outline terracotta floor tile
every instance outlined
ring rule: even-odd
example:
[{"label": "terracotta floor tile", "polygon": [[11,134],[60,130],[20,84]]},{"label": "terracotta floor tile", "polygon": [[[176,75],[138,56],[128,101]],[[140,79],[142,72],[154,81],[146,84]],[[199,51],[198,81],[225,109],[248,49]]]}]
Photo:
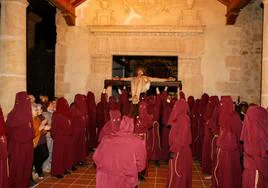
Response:
[{"label": "terracotta floor tile", "polygon": [[155,185],[153,184],[145,183],[141,183],[143,184],[139,184],[138,188],[155,188]]},{"label": "terracotta floor tile", "polygon": [[71,184],[76,180],[74,179],[70,179],[64,178],[60,180],[56,183],[60,183]]},{"label": "terracotta floor tile", "polygon": [[144,182],[147,183],[155,183],[156,181],[156,179],[155,178],[147,177],[146,177]]},{"label": "terracotta floor tile", "polygon": [[38,185],[38,188],[49,188],[53,186],[54,185],[46,183],[42,183]]},{"label": "terracotta floor tile", "polygon": [[88,185],[91,183],[91,180],[87,179],[78,179],[73,183],[75,184]]},{"label": "terracotta floor tile", "polygon": [[[47,173],[45,179],[38,183],[36,187],[41,188],[52,188],[50,187],[57,188],[84,188],[88,187],[91,188],[96,187],[96,171],[95,167],[91,164],[93,160],[89,159],[89,165],[79,167],[76,171],[71,174],[66,176],[62,179],[58,180],[58,179],[54,177],[50,177]],[[149,164],[148,173],[144,182],[140,182],[138,188],[166,188],[168,173],[168,164],[163,161],[160,162],[160,167],[157,167],[152,163]],[[210,188],[211,180],[205,180],[203,175],[201,171],[200,164],[194,159],[192,169],[192,188]]]},{"label": "terracotta floor tile", "polygon": [[165,184],[167,182],[167,178],[157,178],[156,181],[157,184]]},{"label": "terracotta floor tile", "polygon": [[156,187],[157,188],[166,188],[167,184],[166,186],[166,183],[162,184],[158,184],[157,182]]},{"label": "terracotta floor tile", "polygon": [[65,188],[69,187],[69,184],[55,184],[51,187],[56,188]]}]

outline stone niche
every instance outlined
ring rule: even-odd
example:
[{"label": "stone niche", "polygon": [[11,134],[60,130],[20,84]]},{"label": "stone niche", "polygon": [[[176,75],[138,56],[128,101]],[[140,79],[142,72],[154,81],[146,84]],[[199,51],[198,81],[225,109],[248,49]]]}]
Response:
[{"label": "stone niche", "polygon": [[190,93],[196,96],[200,96],[203,91],[203,78],[201,72],[201,57],[203,53],[204,45],[204,30],[203,26],[186,27],[188,26],[172,27],[167,26],[163,27],[146,26],[134,27],[131,26],[97,27],[90,26],[89,29],[92,40],[90,51],[91,55],[90,56],[91,60],[90,69],[91,71],[88,77],[86,88],[89,88],[96,93],[100,93],[103,87],[103,80],[107,78],[111,78],[112,72],[112,55],[137,55],[160,56],[178,56],[178,77],[183,83],[183,89],[186,93]]}]

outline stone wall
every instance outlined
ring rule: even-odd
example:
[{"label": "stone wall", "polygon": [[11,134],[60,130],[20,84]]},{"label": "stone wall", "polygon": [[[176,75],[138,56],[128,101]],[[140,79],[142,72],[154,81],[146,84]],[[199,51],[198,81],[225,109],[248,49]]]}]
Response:
[{"label": "stone wall", "polygon": [[[236,23],[236,27],[241,27],[240,43],[241,45],[237,58],[238,59],[240,55],[239,65],[240,63],[240,72],[236,81],[240,81],[239,86],[240,84],[240,92],[243,100],[253,102],[259,104],[260,102],[261,84],[262,50],[263,16],[263,10],[260,5],[262,0],[257,0],[245,8],[240,14]],[[234,76],[230,78],[235,79]]]},{"label": "stone wall", "polygon": [[[261,57],[257,50],[259,43],[252,42],[258,35],[251,33],[249,38],[245,38],[245,34],[252,31],[254,25],[259,28],[263,19],[259,16],[255,17],[256,21],[249,24],[247,15],[261,14],[261,10],[251,7],[257,4],[249,5],[241,14],[235,26],[225,26],[225,7],[217,1],[205,0],[190,1],[186,0],[179,1],[175,0],[158,1],[150,6],[144,7],[137,1],[124,0],[125,3],[113,0],[106,0],[102,1],[92,0],[84,3],[77,8],[77,26],[73,27],[66,26],[61,14],[57,14],[56,74],[56,96],[65,96],[71,102],[75,93],[85,93],[90,90],[96,93],[98,99],[103,87],[103,80],[112,77],[112,55],[174,55],[179,57],[178,70],[178,78],[183,81],[183,89],[187,95],[198,97],[204,92],[220,95],[231,95],[235,100],[239,95],[244,100],[251,100],[258,103],[259,90],[251,92],[258,80],[258,68],[254,68],[254,78],[248,75],[248,69],[253,70],[253,65],[248,64],[253,60]],[[246,56],[245,51],[249,52],[252,47],[256,48]]]}]

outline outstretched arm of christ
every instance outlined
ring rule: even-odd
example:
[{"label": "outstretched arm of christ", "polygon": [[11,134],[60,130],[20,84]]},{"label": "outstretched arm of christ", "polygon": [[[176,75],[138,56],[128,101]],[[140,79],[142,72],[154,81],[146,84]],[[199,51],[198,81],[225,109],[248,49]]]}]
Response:
[{"label": "outstretched arm of christ", "polygon": [[127,81],[132,81],[133,79],[133,77],[129,77],[123,78],[125,77],[121,78],[119,77],[115,77],[113,78],[112,79],[112,80],[116,80]]},{"label": "outstretched arm of christ", "polygon": [[171,78],[162,78],[148,77],[149,81],[152,82],[162,82],[171,81],[175,81],[175,78],[169,77]]}]

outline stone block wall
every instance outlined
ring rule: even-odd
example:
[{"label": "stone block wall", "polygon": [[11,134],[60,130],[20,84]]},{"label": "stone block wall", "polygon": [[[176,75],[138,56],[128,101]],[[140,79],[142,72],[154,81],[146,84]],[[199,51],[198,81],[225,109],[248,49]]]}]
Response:
[{"label": "stone block wall", "polygon": [[240,14],[235,25],[241,28],[241,32],[240,39],[241,46],[239,50],[240,62],[241,67],[240,70],[240,92],[242,97],[241,99],[255,103],[260,104],[261,82],[261,73],[262,51],[262,37],[263,29],[262,25],[263,21],[263,10],[260,5],[261,5],[261,0],[257,0],[250,4],[244,8]]},{"label": "stone block wall", "polygon": [[[178,77],[183,83],[183,89],[187,95],[194,95],[197,99],[204,92],[214,95],[231,95],[235,101],[239,95],[242,100],[259,103],[260,93],[260,80],[262,21],[262,10],[258,7],[260,0],[256,1],[245,8],[240,15],[235,26],[225,26],[225,7],[217,1],[205,0],[195,0],[192,8],[185,6],[185,1],[177,1],[169,0],[171,5],[161,9],[155,5],[155,10],[151,8],[148,15],[132,3],[133,7],[140,12],[126,14],[130,9],[129,5],[124,10],[122,4],[112,1],[108,7],[100,5],[100,1],[87,1],[77,8],[77,26],[73,27],[66,26],[59,13],[57,17],[56,75],[56,96],[65,96],[71,102],[75,93],[85,93],[89,90],[95,92],[97,101],[103,88],[103,79],[110,79],[112,75],[112,55],[174,55],[179,57]],[[157,8],[157,16],[153,15]]]}]

